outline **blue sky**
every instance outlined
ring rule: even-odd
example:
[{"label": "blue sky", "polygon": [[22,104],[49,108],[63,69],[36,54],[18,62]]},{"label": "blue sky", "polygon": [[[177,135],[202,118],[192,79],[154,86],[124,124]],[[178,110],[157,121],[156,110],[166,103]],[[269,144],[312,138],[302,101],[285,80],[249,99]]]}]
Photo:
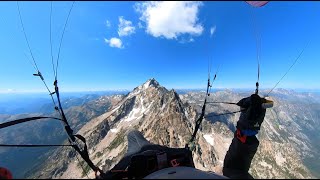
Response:
[{"label": "blue sky", "polygon": [[[290,66],[309,40],[311,40],[298,62],[278,86],[280,88],[291,88],[320,89],[320,63],[319,59],[320,55],[319,47],[320,43],[320,2],[271,2],[260,8],[254,8],[242,1],[234,2],[182,2],[174,3],[160,2],[156,3],[134,2],[75,2],[65,33],[60,55],[58,74],[59,85],[61,91],[77,91],[131,89],[153,77],[157,79],[160,84],[168,88],[205,88],[207,79],[208,60],[212,60],[212,75],[220,64],[220,69],[214,87],[225,88],[254,88],[257,77],[257,55],[254,29],[261,34],[261,67],[260,88],[272,88]],[[27,45],[22,32],[16,2],[0,2],[0,92],[37,92],[46,90],[39,78],[32,76],[35,72],[28,58],[31,59]],[[51,89],[54,78],[51,61],[49,38],[50,28],[50,10],[51,2],[19,2],[26,33],[33,53],[40,70]],[[59,43],[63,27],[72,2],[53,2],[52,24],[53,56],[57,57]]]}]

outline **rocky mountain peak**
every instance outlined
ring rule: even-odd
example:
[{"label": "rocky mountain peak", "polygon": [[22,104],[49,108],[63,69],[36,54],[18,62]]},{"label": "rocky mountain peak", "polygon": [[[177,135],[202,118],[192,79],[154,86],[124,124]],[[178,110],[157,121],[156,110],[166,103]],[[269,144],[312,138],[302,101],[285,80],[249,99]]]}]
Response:
[{"label": "rocky mountain peak", "polygon": [[153,91],[153,93],[158,94],[160,93],[161,94],[168,92],[168,90],[164,87],[160,85],[158,81],[153,78],[149,79],[146,82],[135,88],[133,90],[129,95],[129,97],[131,97],[139,94],[143,94],[147,92],[148,91]]},{"label": "rocky mountain peak", "polygon": [[160,86],[159,82],[157,81],[153,78],[152,78],[148,80],[143,84],[143,86],[145,89],[149,87],[156,87]]}]

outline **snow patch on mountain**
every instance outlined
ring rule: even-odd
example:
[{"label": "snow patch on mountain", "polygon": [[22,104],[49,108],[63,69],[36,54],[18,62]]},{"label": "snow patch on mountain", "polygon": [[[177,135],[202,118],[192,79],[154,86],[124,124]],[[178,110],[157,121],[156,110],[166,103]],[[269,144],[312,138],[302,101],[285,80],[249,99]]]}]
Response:
[{"label": "snow patch on mountain", "polygon": [[277,154],[276,152],[275,160],[276,158],[276,163],[280,166],[282,166],[285,161],[286,163],[286,160],[279,151]]},{"label": "snow patch on mountain", "polygon": [[214,139],[211,134],[206,134],[203,136],[208,143],[212,146],[214,146]]},{"label": "snow patch on mountain", "polygon": [[260,164],[260,165],[269,169],[272,169],[272,165],[271,165],[264,161],[263,160]]},{"label": "snow patch on mountain", "polygon": [[115,129],[111,129],[109,130],[113,133],[117,133],[118,131],[118,129],[114,128]]}]

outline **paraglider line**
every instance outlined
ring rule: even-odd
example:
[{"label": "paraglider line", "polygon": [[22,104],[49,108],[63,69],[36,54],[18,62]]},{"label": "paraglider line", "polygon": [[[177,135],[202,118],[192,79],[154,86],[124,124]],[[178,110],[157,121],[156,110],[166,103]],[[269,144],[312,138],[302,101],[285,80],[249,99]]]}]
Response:
[{"label": "paraglider line", "polygon": [[[54,85],[55,87],[55,92],[51,93],[41,73],[38,68],[31,50],[24,28],[19,5],[18,1],[17,4],[20,20],[25,37],[26,40],[32,57],[35,64],[35,69],[36,67],[37,73],[33,76],[39,76],[41,80],[42,80],[48,91],[49,92],[56,109],[59,113],[62,119],[58,119],[63,121],[65,125],[65,129],[68,135],[68,139],[70,144],[81,156],[87,163],[95,172],[99,171],[103,175],[103,171],[96,167],[90,159],[88,153],[87,148],[86,141],[84,137],[80,135],[75,135],[74,136],[73,131],[69,125],[64,113],[61,105],[58,87],[57,82],[57,74],[59,58],[63,38],[67,23],[70,16],[70,14],[75,2],[73,1],[72,5],[69,11],[64,27],[62,35],[60,41],[59,49],[58,53],[56,70],[55,77]],[[4,127],[33,120],[45,118],[46,117],[35,117],[31,118],[26,118],[21,120],[17,120],[13,122],[7,122],[9,123],[0,124]],[[50,34],[51,56],[53,60],[52,52],[52,48],[51,27],[52,5],[52,2],[51,4],[50,23]],[[75,138],[79,138],[84,144],[84,150],[80,150],[79,145],[80,144],[76,143]],[[53,97],[52,94],[56,94],[59,105],[59,107],[57,107]],[[53,65],[53,71],[54,69],[54,63]],[[81,166],[83,170],[85,169]]]},{"label": "paraglider line", "polygon": [[36,75],[39,76],[43,82],[46,88],[49,93],[54,104],[56,107],[56,104],[54,98],[52,97],[52,93],[48,87],[42,75],[39,70],[39,69],[35,60],[29,43],[25,30],[22,18],[20,8],[18,0],[17,2],[17,6],[19,14],[19,16],[22,28],[26,42],[29,49],[29,51],[33,60],[34,64],[33,65],[35,69],[38,73],[34,75]]},{"label": "paraglider line", "polygon": [[207,102],[207,104],[219,104],[217,103],[226,104],[230,104],[237,105],[237,103],[229,102]]},{"label": "paraglider line", "polygon": [[54,77],[56,77],[55,70],[54,59],[53,61],[54,57],[53,59],[52,44],[52,0],[51,2],[50,17],[50,42],[51,56],[51,60],[53,68]]},{"label": "paraglider line", "polygon": [[24,147],[24,148],[28,147],[26,148],[31,147],[74,147],[74,145],[13,145],[9,144],[11,145],[4,144],[0,144],[0,147]]},{"label": "paraglider line", "polygon": [[257,73],[256,91],[255,93],[258,94],[259,85],[260,75],[260,62],[261,46],[261,35],[257,32],[259,32],[256,21],[255,16],[255,14],[253,9],[252,7],[252,11],[251,11],[253,27],[255,36],[256,44],[256,50],[257,66],[258,66]]},{"label": "paraglider line", "polygon": [[219,114],[213,115],[205,116],[205,118],[212,117],[225,115],[234,114],[241,112],[242,112],[240,109],[239,111],[231,112]]},{"label": "paraglider line", "polygon": [[300,58],[306,48],[310,42],[312,40],[309,40],[305,47],[304,47],[294,62],[289,68],[286,72],[276,84],[267,94],[266,97],[269,96],[269,95],[277,86],[288,73],[297,62]]},{"label": "paraglider line", "polygon": [[[89,179],[89,177],[83,166],[83,162],[81,161],[80,160],[78,156],[78,153],[76,153],[76,157],[81,167],[83,172],[85,173],[88,179]],[[76,151],[76,150],[75,149],[75,151]]]},{"label": "paraglider line", "polygon": [[34,66],[38,72],[39,70],[37,64],[35,60],[31,49],[29,43],[25,30],[21,15],[19,4],[18,0],[17,2],[17,6],[19,14],[19,16],[21,24],[25,39],[27,43],[27,45],[29,49],[29,51],[32,57],[34,64]]},{"label": "paraglider line", "polygon": [[57,80],[58,69],[60,54],[62,43],[62,42],[64,35],[67,24],[72,10],[75,2],[74,0],[69,11],[64,27],[62,35],[60,41],[59,49],[58,52],[57,63],[56,67],[55,80]]}]

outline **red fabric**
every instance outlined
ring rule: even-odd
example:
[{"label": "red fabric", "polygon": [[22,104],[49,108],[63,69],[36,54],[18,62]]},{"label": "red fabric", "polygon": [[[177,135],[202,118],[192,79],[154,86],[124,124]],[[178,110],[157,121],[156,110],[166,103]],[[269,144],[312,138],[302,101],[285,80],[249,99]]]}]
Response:
[{"label": "red fabric", "polygon": [[3,179],[1,178],[6,179],[13,179],[13,177],[11,173],[8,169],[1,167],[0,168],[0,179]]},{"label": "red fabric", "polygon": [[247,142],[246,141],[247,136],[245,135],[242,136],[240,130],[238,129],[237,128],[236,137],[243,143]]},{"label": "red fabric", "polygon": [[177,159],[173,159],[172,161],[171,159],[171,163],[172,167],[176,167],[180,165],[181,164],[177,162]]},{"label": "red fabric", "polygon": [[247,3],[255,7],[261,7],[268,3],[270,1],[246,1]]}]

